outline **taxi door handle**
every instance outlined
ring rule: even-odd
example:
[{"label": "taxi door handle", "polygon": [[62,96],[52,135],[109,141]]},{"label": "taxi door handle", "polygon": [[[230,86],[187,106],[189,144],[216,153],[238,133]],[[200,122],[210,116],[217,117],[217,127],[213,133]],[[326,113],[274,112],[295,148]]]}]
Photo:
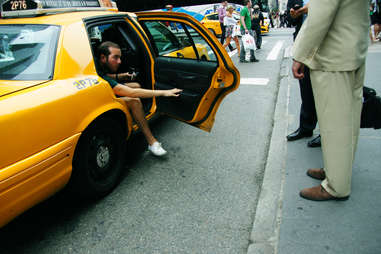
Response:
[{"label": "taxi door handle", "polygon": [[187,75],[189,76],[185,75],[186,76],[179,75],[180,78],[187,80],[192,80],[196,79],[196,76],[192,75]]}]

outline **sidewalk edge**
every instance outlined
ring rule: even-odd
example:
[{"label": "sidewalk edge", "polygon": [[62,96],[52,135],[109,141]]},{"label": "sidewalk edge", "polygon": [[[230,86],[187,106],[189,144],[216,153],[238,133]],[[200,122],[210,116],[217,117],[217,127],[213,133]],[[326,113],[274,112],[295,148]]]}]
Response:
[{"label": "sidewalk edge", "polygon": [[289,90],[290,80],[289,71],[290,59],[284,57],[281,66],[279,89],[275,108],[274,119],[274,124],[272,132],[266,166],[264,173],[264,177],[258,202],[252,231],[250,237],[250,243],[247,254],[266,253],[272,253],[276,254],[278,251],[279,232],[281,220],[281,216],[283,197],[283,188],[285,177],[285,171],[287,151],[287,144],[286,139],[288,124],[288,108],[290,89]]}]

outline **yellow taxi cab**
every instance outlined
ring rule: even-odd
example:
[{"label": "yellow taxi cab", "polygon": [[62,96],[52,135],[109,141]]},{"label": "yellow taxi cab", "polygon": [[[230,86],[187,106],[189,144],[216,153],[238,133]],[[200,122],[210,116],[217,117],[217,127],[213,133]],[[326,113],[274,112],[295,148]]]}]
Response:
[{"label": "yellow taxi cab", "polygon": [[265,34],[269,32],[269,27],[270,23],[269,19],[268,14],[267,12],[262,12],[262,13],[264,17],[264,21],[262,25],[261,26],[261,34]]},{"label": "yellow taxi cab", "polygon": [[162,113],[206,131],[211,131],[217,110],[224,97],[239,87],[240,76],[232,61],[216,38],[210,34],[202,24],[186,14],[170,12],[150,12],[130,13],[117,11],[115,3],[110,8],[97,0],[78,1],[32,0],[7,1],[1,4],[0,42],[0,139],[3,148],[0,157],[0,227],[31,207],[52,195],[66,186],[77,196],[89,198],[99,198],[109,193],[117,184],[124,165],[124,143],[137,128],[123,100],[115,96],[110,86],[98,73],[96,61],[96,48],[104,41],[111,41],[120,45],[122,53],[121,72],[135,70],[142,87],[149,89],[162,89],[179,88],[184,90],[179,97],[161,97],[143,101],[147,120],[157,114]]},{"label": "yellow taxi cab", "polygon": [[206,15],[205,15],[201,22],[209,31],[217,37],[217,36],[221,36],[222,33],[220,24],[218,16],[218,13],[211,13]]},{"label": "yellow taxi cab", "polygon": [[[223,34],[222,33],[218,16],[218,13],[212,13],[205,15],[201,22],[209,31],[217,37],[219,37]],[[233,16],[239,23],[240,18],[239,15],[240,15],[237,11],[233,12]]]}]

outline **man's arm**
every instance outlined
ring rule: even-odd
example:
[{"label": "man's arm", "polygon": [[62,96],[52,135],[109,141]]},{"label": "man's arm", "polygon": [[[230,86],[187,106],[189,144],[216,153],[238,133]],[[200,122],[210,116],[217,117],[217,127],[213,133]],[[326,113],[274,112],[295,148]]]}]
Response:
[{"label": "man's arm", "polygon": [[316,51],[326,36],[331,25],[339,8],[340,0],[319,0],[317,1],[311,1],[308,10],[309,15],[303,25],[302,29],[296,39],[293,50],[294,59],[299,62],[305,63],[312,59]]},{"label": "man's arm", "polygon": [[131,88],[127,86],[120,84],[119,84],[113,87],[113,89],[114,93],[119,96],[124,97],[124,96],[128,97],[139,98],[149,98],[162,96],[167,97],[178,97],[180,94],[182,90],[176,88],[168,90],[154,90],[138,88]]},{"label": "man's arm", "polygon": [[241,16],[241,23],[245,30],[245,33],[248,33],[248,30],[246,26],[245,20],[245,16]]}]

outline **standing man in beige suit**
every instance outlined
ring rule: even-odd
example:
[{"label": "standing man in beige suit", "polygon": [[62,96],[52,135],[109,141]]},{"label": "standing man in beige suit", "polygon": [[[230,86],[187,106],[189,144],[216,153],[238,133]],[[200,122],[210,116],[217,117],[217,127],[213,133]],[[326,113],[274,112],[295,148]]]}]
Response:
[{"label": "standing man in beige suit", "polygon": [[321,135],[324,169],[308,169],[307,174],[312,177],[323,181],[319,186],[303,189],[299,194],[304,198],[317,201],[332,200],[344,200],[349,197],[351,190],[352,167],[358,140],[362,103],[362,92],[365,70],[365,63],[368,45],[369,15],[369,0],[310,0],[308,17],[304,23],[295,41],[293,54],[294,58],[292,69],[294,77],[298,79],[303,78],[303,69],[305,65],[309,67]]}]

